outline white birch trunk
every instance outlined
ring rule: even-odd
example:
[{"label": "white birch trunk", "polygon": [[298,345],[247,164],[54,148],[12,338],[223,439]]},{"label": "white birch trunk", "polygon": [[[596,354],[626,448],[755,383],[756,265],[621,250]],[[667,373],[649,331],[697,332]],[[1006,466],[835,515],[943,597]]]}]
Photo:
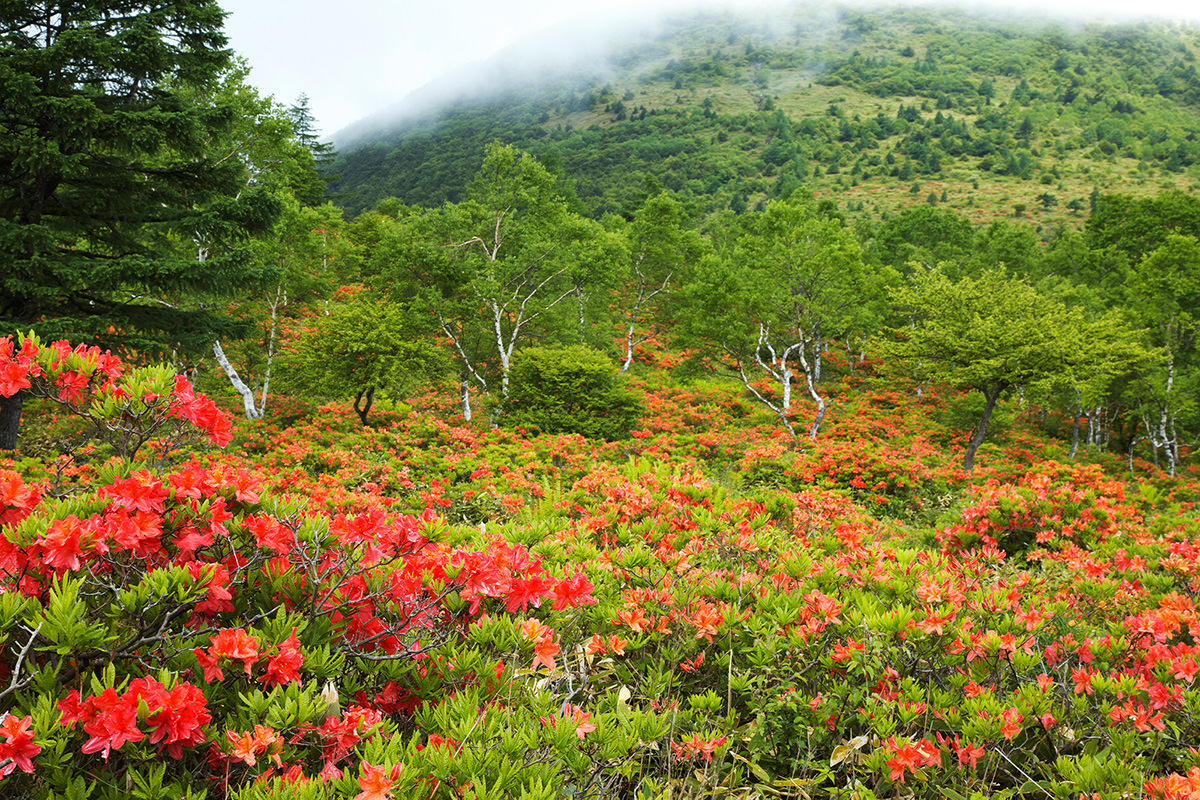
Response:
[{"label": "white birch trunk", "polygon": [[468,376],[464,373],[461,379],[461,404],[464,420],[469,422],[472,418],[472,409],[470,401],[469,384]]},{"label": "white birch trunk", "polygon": [[744,370],[740,358],[736,362],[739,375],[746,389],[750,392],[763,404],[778,415],[788,431],[792,436],[796,436],[795,431],[788,417],[786,410],[775,404],[755,388],[750,381]]},{"label": "white birch trunk", "polygon": [[649,339],[652,334],[648,333],[635,339],[635,330],[640,318],[641,311],[648,302],[666,290],[672,277],[673,273],[668,273],[661,284],[648,294],[645,280],[639,272],[638,289],[637,296],[629,313],[629,323],[627,327],[625,339],[625,356],[618,374],[624,375],[630,367],[633,357],[634,348]]},{"label": "white birch trunk", "polygon": [[797,351],[806,380],[807,387],[810,395],[816,405],[816,415],[809,432],[809,440],[814,442],[826,411],[826,403],[823,397],[816,391],[814,381],[814,374],[805,355],[803,345]]},{"label": "white birch trunk", "polygon": [[234,388],[242,398],[245,412],[247,419],[259,419],[260,415],[255,403],[254,391],[242,380],[224,352],[219,340],[213,342],[214,356]]}]

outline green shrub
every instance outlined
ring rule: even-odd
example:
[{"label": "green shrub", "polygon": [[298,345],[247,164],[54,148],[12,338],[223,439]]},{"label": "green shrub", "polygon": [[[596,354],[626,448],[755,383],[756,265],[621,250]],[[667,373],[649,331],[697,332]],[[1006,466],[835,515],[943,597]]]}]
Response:
[{"label": "green shrub", "polygon": [[617,368],[604,353],[580,345],[562,348],[530,348],[522,351],[513,362],[510,393],[505,409],[504,424],[509,427],[521,427],[543,433],[576,433],[586,437],[608,440],[626,438],[636,423],[641,409],[639,403],[631,393],[616,384]]}]

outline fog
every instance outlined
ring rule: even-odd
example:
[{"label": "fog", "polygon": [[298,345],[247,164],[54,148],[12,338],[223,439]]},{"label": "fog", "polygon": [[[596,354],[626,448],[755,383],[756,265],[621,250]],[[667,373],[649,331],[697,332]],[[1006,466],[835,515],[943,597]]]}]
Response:
[{"label": "fog", "polygon": [[[431,3],[414,0],[346,0],[333,4],[309,0],[222,0],[231,47],[251,65],[250,82],[285,105],[305,93],[323,137],[341,144],[397,119],[412,117],[450,98],[493,91],[500,85],[527,85],[549,74],[578,69],[602,78],[608,68],[605,58],[615,44],[630,37],[652,37],[666,20],[686,12],[761,11],[754,16],[787,25],[798,3],[766,0],[594,0],[584,6],[547,0],[506,0],[502,3],[473,0],[447,0]],[[1055,22],[1160,18],[1200,21],[1200,5],[1178,0],[1152,0],[1136,4],[1114,0],[1060,0],[1008,2],[927,3],[995,14],[1036,14]],[[839,8],[869,9],[871,2],[807,5],[806,22],[832,20]]]}]

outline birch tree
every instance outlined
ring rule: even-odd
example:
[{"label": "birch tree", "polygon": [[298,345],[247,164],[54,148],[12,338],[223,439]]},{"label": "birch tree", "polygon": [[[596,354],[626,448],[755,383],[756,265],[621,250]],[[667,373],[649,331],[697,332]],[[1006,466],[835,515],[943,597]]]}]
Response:
[{"label": "birch tree", "polygon": [[1169,235],[1162,245],[1147,255],[1131,272],[1127,281],[1128,307],[1134,319],[1147,330],[1151,344],[1159,350],[1162,360],[1152,368],[1143,370],[1140,376],[1142,407],[1141,414],[1146,436],[1154,449],[1155,460],[1161,454],[1169,474],[1174,475],[1180,461],[1181,449],[1196,432],[1199,410],[1196,398],[1200,387],[1200,355],[1197,351],[1197,334],[1200,322],[1200,242],[1193,236]]},{"label": "birch tree", "polygon": [[255,259],[272,267],[277,278],[233,306],[233,314],[249,322],[252,331],[245,336],[224,342],[219,336],[213,340],[212,351],[217,364],[241,399],[247,419],[261,419],[266,411],[279,350],[281,326],[303,308],[328,298],[333,289],[333,274],[342,251],[341,212],[328,204],[318,208],[302,206],[288,195],[284,197],[284,212],[272,233],[254,241]]},{"label": "birch tree", "polygon": [[624,374],[629,370],[637,347],[659,333],[663,315],[657,313],[667,302],[675,288],[681,283],[686,271],[700,260],[704,251],[704,242],[697,232],[688,228],[682,205],[667,193],[661,192],[649,198],[636,215],[628,233],[630,240],[628,270],[618,295],[617,302],[622,320],[624,353],[619,373]]},{"label": "birch tree", "polygon": [[[837,219],[821,218],[809,202],[791,200],[771,202],[763,212],[747,216],[743,233],[727,257],[704,269],[691,293],[700,311],[691,315],[690,327],[701,339],[720,348],[749,392],[778,415],[789,432],[796,433],[791,421],[794,385],[799,379],[816,409],[807,436],[815,440],[829,405],[819,385],[820,359],[826,344],[862,324],[865,310],[871,305],[871,284],[855,237]],[[763,378],[778,388],[769,394],[756,386]]]},{"label": "birch tree", "polygon": [[472,418],[469,387],[474,386],[490,399],[493,423],[501,416],[508,396],[513,353],[546,320],[550,312],[578,292],[576,280],[581,245],[594,232],[592,226],[582,224],[556,192],[554,178],[537,160],[513,147],[495,143],[487,148],[481,169],[469,187],[467,199],[424,214],[415,214],[404,220],[386,244],[391,262],[384,273],[394,289],[415,285],[459,365],[464,418]]}]

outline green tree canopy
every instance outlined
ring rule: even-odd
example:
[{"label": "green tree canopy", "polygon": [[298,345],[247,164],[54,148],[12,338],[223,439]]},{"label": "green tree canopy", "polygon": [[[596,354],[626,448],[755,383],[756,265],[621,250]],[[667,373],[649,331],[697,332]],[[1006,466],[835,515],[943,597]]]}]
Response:
[{"label": "green tree canopy", "polygon": [[[0,9],[0,186],[0,335],[33,328],[46,337],[99,342],[143,354],[207,344],[215,331],[229,331],[229,322],[211,308],[187,307],[166,301],[184,291],[225,293],[242,288],[260,276],[242,243],[245,232],[267,228],[279,207],[267,191],[246,185],[244,164],[237,158],[218,159],[210,150],[211,142],[235,123],[235,109],[226,102],[192,103],[197,88],[214,87],[231,60],[222,29],[223,13],[215,1],[123,2],[7,2]],[[14,447],[20,398],[0,407],[0,447]],[[181,245],[196,239],[221,246],[201,263],[196,248]]]},{"label": "green tree canopy", "polygon": [[951,261],[965,257],[970,253],[974,236],[970,221],[950,209],[938,210],[929,206],[921,206],[904,211],[880,225],[868,249],[868,257],[873,263],[890,265],[901,271],[907,271],[913,261],[931,267],[942,261]]},{"label": "green tree canopy", "polygon": [[1029,384],[1058,375],[1065,362],[1065,333],[1083,325],[1081,315],[1069,313],[1065,306],[1040,294],[1025,281],[1006,275],[1002,268],[986,269],[977,276],[952,280],[941,266],[938,270],[918,272],[910,283],[893,291],[893,298],[899,310],[909,318],[910,324],[892,329],[893,340],[886,344],[885,352],[922,376],[927,376],[961,389],[976,389],[984,395],[984,409],[964,455],[963,469],[972,470],[976,451],[986,436],[988,423],[1002,393],[1012,387]]},{"label": "green tree canopy", "polygon": [[1200,354],[1197,347],[1197,334],[1200,330],[1200,240],[1191,235],[1168,235],[1163,244],[1153,250],[1131,271],[1127,281],[1127,311],[1135,321],[1147,330],[1151,344],[1160,350],[1162,361],[1142,374],[1143,423],[1156,453],[1161,451],[1166,459],[1168,472],[1174,474],[1184,439],[1200,425],[1200,409],[1196,400],[1200,387]]},{"label": "green tree canopy", "polygon": [[683,282],[689,269],[699,262],[706,250],[706,244],[699,234],[690,228],[682,205],[665,191],[649,197],[636,214],[628,232],[630,244],[627,268],[617,301],[625,331],[624,355],[620,370],[622,374],[628,371],[633,359],[635,347],[655,335],[658,329],[656,324],[647,324],[648,319],[661,321],[675,287]]},{"label": "green tree canopy", "polygon": [[1200,236],[1200,198],[1178,191],[1167,191],[1155,197],[1137,198],[1128,195],[1102,194],[1098,197],[1095,210],[1088,223],[1087,234],[1090,246],[1095,249],[1113,248],[1125,254],[1130,265],[1135,264],[1166,241],[1168,234]]},{"label": "green tree canopy", "polygon": [[471,418],[468,385],[473,383],[491,398],[493,420],[502,415],[509,390],[512,359],[519,345],[551,319],[550,312],[593,282],[603,285],[610,281],[611,265],[619,249],[598,224],[574,214],[562,197],[554,176],[533,157],[511,146],[494,143],[486,149],[484,161],[463,202],[426,212],[413,210],[400,216],[380,247],[388,254],[379,274],[391,291],[404,295],[415,291],[448,341],[460,365],[464,416]]},{"label": "green tree canopy", "polygon": [[435,346],[425,319],[399,304],[382,300],[368,291],[357,288],[347,291],[341,301],[330,308],[329,313],[317,318],[313,327],[302,339],[289,365],[287,384],[307,394],[329,398],[353,397],[353,408],[364,425],[377,394],[396,397],[440,375],[447,365],[444,355]]},{"label": "green tree canopy", "polygon": [[[821,217],[810,202],[796,199],[769,203],[764,211],[745,215],[741,235],[726,256],[700,271],[690,291],[694,309],[686,324],[694,338],[718,348],[732,362],[745,386],[762,402],[778,414],[789,431],[795,432],[789,420],[796,366],[817,409],[808,435],[815,439],[827,405],[818,387],[822,355],[828,342],[872,325],[873,277],[862,263],[861,251],[852,233],[836,218]],[[756,372],[779,385],[779,399],[768,397],[754,386]]]}]

